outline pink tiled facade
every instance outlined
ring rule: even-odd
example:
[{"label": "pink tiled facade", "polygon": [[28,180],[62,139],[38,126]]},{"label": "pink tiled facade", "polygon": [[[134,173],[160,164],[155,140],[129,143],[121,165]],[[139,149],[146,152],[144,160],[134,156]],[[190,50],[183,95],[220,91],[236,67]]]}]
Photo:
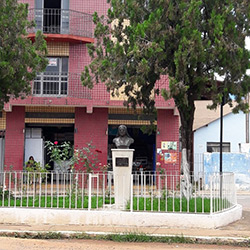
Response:
[{"label": "pink tiled facade", "polygon": [[[84,35],[74,34],[64,35],[66,34],[57,34],[56,38],[51,34],[46,34],[47,43],[56,42],[58,46],[63,42],[68,44],[68,62],[68,84],[67,95],[60,96],[54,95],[32,95],[24,99],[12,100],[5,106],[6,116],[5,149],[5,166],[13,165],[14,169],[22,169],[24,163],[25,139],[24,132],[27,126],[25,118],[27,114],[26,107],[55,107],[74,108],[74,146],[83,147],[90,139],[96,147],[102,151],[99,156],[101,164],[106,164],[108,155],[108,137],[107,133],[109,124],[109,108],[123,108],[123,102],[118,100],[111,100],[110,95],[103,84],[96,85],[93,90],[88,89],[82,86],[80,79],[80,75],[86,65],[90,64],[90,58],[87,51],[86,42],[84,42]],[[161,96],[156,96],[155,99],[158,111],[157,124],[157,131],[160,133],[155,135],[155,154],[157,154],[157,149],[161,149],[161,141],[173,141],[177,142],[177,149],[175,153],[179,152],[179,122],[179,118],[175,111],[174,100],[165,101]],[[95,11],[100,15],[105,15],[109,7],[106,0],[89,0],[85,1],[79,0],[70,0],[69,5],[70,15],[76,11],[81,15],[85,13],[92,15]],[[166,169],[172,171],[179,171],[179,153],[176,162],[170,164],[163,161],[161,166]],[[155,86],[162,88],[168,86],[168,80],[167,76],[162,76]],[[30,8],[35,8],[35,0],[22,0],[22,2],[28,3]],[[79,22],[72,17],[70,25],[78,25]],[[93,23],[88,23],[91,28],[93,34]],[[46,121],[42,121],[43,128],[46,125]],[[79,27],[73,27],[76,32]],[[155,162],[157,159],[157,155],[155,155]],[[56,122],[55,126],[60,127]]]},{"label": "pink tiled facade", "polygon": [[13,107],[12,112],[7,112],[6,115],[6,121],[5,142],[5,164],[7,168],[7,170],[11,170],[12,168],[16,170],[22,170],[23,163],[24,141],[24,133],[25,125],[24,121],[25,111],[24,106],[18,107],[20,106],[17,106]]}]

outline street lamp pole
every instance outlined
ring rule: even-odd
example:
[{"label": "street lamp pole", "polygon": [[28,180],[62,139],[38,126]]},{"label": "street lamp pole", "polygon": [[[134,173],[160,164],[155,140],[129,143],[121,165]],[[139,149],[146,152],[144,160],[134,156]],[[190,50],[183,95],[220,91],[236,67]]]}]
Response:
[{"label": "street lamp pole", "polygon": [[223,107],[225,103],[224,102],[224,93],[223,95],[220,107],[220,196],[222,199],[222,189],[223,173],[222,175],[223,169],[223,156],[222,152],[223,148]]},{"label": "street lamp pole", "polygon": [[222,153],[223,147],[223,114],[224,98],[224,94],[223,97],[222,101],[220,105],[220,174],[222,174],[223,170],[223,162],[222,164],[223,157]]}]

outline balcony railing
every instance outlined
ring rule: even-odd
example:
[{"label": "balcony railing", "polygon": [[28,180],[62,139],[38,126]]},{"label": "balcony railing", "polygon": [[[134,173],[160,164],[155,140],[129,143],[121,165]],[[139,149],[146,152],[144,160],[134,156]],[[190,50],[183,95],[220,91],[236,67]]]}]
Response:
[{"label": "balcony railing", "polygon": [[106,90],[105,85],[99,85],[93,89],[88,88],[83,86],[81,80],[81,73],[57,72],[50,72],[46,72],[37,74],[36,78],[33,82],[32,91],[33,96],[45,97],[47,96],[56,97],[60,96],[64,97],[68,97],[93,100],[92,99],[104,100],[109,99],[109,94]]},{"label": "balcony railing", "polygon": [[36,24],[36,27],[29,30],[28,29],[28,33],[34,33],[38,30],[40,30],[45,34],[64,34],[89,38],[93,38],[93,28],[92,15],[84,13],[71,10],[57,9],[52,9],[44,8],[42,9],[29,9],[28,20],[34,20]]}]

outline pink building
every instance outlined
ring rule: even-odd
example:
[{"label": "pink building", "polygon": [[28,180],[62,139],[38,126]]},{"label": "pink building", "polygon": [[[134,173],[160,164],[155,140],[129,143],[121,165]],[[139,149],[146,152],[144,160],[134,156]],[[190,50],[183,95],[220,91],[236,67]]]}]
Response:
[{"label": "pink building", "polygon": [[[179,118],[173,100],[165,102],[161,96],[155,96],[157,111],[157,131],[151,135],[145,135],[141,132],[140,127],[149,125],[149,117],[134,115],[133,110],[129,111],[124,107],[122,98],[112,98],[102,83],[90,90],[82,86],[80,79],[81,72],[90,61],[87,51],[86,44],[94,42],[93,34],[94,28],[92,21],[92,15],[95,11],[105,15],[109,7],[105,0],[22,0],[29,5],[29,18],[35,20],[37,28],[28,31],[30,39],[34,39],[36,30],[42,30],[46,38],[48,49],[48,55],[49,63],[45,72],[38,74],[36,78],[32,83],[32,94],[25,99],[11,100],[0,114],[0,136],[5,149],[4,156],[4,165],[8,167],[12,165],[14,169],[21,171],[30,154],[43,164],[48,163],[49,160],[42,144],[47,140],[60,142],[69,141],[77,148],[85,147],[89,141],[100,151],[99,158],[102,164],[106,164],[110,159],[110,150],[113,146],[112,141],[116,134],[118,125],[125,124],[128,128],[129,133],[136,142],[130,146],[135,149],[135,160],[141,160],[148,170],[155,170],[156,161],[161,161],[161,166],[169,171],[179,171]],[[168,85],[168,77],[164,77],[157,83],[164,88]]]}]

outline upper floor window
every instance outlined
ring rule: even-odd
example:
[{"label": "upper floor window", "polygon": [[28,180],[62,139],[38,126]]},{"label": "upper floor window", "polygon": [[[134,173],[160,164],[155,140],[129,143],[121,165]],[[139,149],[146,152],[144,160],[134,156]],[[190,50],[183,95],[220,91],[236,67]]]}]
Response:
[{"label": "upper floor window", "polygon": [[37,76],[34,81],[33,86],[33,94],[36,95],[67,95],[68,89],[68,57],[50,57],[48,58],[49,62],[46,68],[45,72],[37,74]]},{"label": "upper floor window", "polygon": [[[220,152],[220,143],[218,142],[207,142],[207,152],[211,152],[209,153],[216,152]],[[222,145],[222,152],[230,152],[230,143],[228,142],[223,142]]]}]

